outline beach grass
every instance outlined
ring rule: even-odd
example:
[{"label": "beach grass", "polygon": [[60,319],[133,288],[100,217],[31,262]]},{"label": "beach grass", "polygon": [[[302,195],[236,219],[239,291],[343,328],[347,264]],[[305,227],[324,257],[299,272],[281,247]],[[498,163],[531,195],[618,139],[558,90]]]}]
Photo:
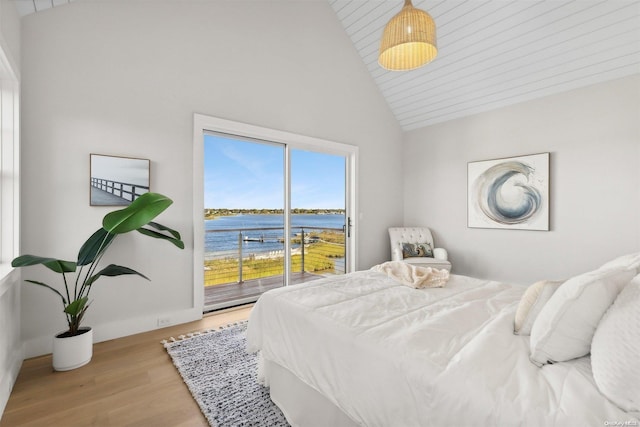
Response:
[{"label": "beach grass", "polygon": [[[344,236],[339,233],[326,233],[322,233],[322,240],[317,242],[305,245],[304,256],[304,271],[318,273],[335,271],[335,258],[344,257]],[[243,280],[249,280],[284,274],[284,256],[250,256],[242,259],[242,272]],[[205,287],[237,282],[239,274],[239,263],[237,258],[205,260]],[[303,257],[301,253],[293,253],[291,263],[293,272],[302,271]],[[327,236],[333,234],[337,236]]]}]

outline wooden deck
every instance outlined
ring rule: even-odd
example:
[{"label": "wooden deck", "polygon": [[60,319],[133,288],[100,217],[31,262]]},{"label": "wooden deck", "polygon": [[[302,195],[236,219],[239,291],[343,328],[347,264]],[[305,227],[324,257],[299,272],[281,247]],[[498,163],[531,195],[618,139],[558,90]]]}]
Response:
[{"label": "wooden deck", "polygon": [[[269,290],[283,286],[283,277],[280,275],[246,281],[241,284],[235,283],[223,284],[205,287],[204,294],[204,299],[205,311],[209,311],[217,309],[256,301],[261,294]],[[298,284],[319,279],[325,276],[305,272],[297,272],[291,274],[291,284]]]}]

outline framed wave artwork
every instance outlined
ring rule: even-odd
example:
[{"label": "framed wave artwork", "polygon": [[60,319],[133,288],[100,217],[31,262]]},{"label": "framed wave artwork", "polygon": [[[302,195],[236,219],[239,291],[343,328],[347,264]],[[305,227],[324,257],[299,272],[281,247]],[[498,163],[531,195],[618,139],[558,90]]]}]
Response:
[{"label": "framed wave artwork", "polygon": [[472,162],[468,162],[468,228],[488,228],[534,230],[549,231],[549,153],[542,153],[508,158]]}]

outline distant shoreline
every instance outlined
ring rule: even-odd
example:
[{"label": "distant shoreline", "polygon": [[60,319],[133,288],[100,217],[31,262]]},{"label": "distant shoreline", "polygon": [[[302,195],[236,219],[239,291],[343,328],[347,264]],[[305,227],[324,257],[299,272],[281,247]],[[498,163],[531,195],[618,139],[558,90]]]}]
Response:
[{"label": "distant shoreline", "polygon": [[[204,219],[207,220],[214,219],[225,216],[250,215],[281,215],[285,212],[281,209],[222,209],[206,208],[204,211]],[[345,215],[345,209],[306,209],[296,208],[291,211],[292,214],[299,215]]]}]

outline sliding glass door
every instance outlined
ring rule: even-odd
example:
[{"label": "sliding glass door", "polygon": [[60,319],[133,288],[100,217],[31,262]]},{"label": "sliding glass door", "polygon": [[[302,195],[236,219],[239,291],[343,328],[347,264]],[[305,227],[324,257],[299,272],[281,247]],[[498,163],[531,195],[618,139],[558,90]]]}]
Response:
[{"label": "sliding glass door", "polygon": [[347,159],[345,155],[293,148],[290,144],[208,132],[204,136],[204,218],[204,312],[254,301],[265,291],[285,285],[302,283],[328,275],[343,274],[348,270],[347,255],[349,232],[347,212]]}]

